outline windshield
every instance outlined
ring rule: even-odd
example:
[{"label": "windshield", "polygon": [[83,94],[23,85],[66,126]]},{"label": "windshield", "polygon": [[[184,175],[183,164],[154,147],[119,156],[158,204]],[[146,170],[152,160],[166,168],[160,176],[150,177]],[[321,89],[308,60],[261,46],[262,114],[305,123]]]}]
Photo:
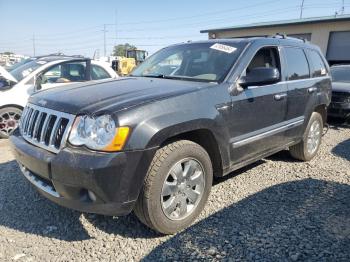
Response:
[{"label": "windshield", "polygon": [[339,67],[331,68],[331,70],[332,78],[334,82],[346,82],[350,83],[350,66],[348,67]]},{"label": "windshield", "polygon": [[16,78],[18,82],[20,81],[38,68],[44,64],[46,64],[46,61],[30,61],[32,62],[28,62],[10,71],[11,75]]},{"label": "windshield", "polygon": [[222,82],[236,61],[239,55],[244,47],[242,43],[217,43],[213,42],[211,43],[205,43],[185,44],[173,46],[163,49],[150,57],[132,72],[131,76],[150,77],[154,77],[185,80],[212,82]]},{"label": "windshield", "polygon": [[27,58],[29,59],[25,59],[19,62],[14,64],[7,69],[7,71],[11,72],[13,70],[23,65],[24,64],[25,64],[34,60],[36,59],[34,58]]}]

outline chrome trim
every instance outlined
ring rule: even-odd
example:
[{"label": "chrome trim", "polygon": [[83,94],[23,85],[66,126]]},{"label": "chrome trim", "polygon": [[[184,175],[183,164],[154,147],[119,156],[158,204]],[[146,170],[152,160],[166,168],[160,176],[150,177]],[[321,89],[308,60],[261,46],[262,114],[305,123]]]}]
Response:
[{"label": "chrome trim", "polygon": [[[66,140],[74,121],[75,116],[70,114],[42,107],[32,104],[28,103],[25,110],[29,112],[25,114],[21,119],[25,124],[23,129],[20,129],[22,137],[28,142],[34,145],[52,152],[57,154],[66,144]],[[68,123],[62,136],[62,140],[60,141],[60,145],[57,149],[54,145],[55,135],[63,118],[68,120]],[[49,138],[49,143],[45,145],[45,137],[48,131],[48,126],[52,117],[56,117],[56,119]],[[39,132],[35,128],[39,129],[40,120],[42,121],[43,114],[46,113],[46,117],[43,124],[40,135],[40,139],[36,139],[35,132]],[[36,118],[36,124],[34,118],[35,114],[38,114]],[[32,134],[30,134],[30,130],[34,130]],[[32,124],[34,129],[32,129]]]},{"label": "chrome trim", "polygon": [[[304,123],[305,119],[304,117],[300,117],[287,121],[281,123],[282,125],[276,128],[271,129],[266,131],[263,131],[267,128],[261,129],[262,132],[258,133],[257,135],[253,135],[249,136],[249,134],[255,133],[256,132],[249,133],[248,136],[246,135],[240,136],[235,138],[233,142],[231,141],[233,148],[237,148],[248,144],[265,138],[288,130],[301,125]],[[247,137],[245,138],[242,136]]]},{"label": "chrome trim", "polygon": [[19,163],[20,170],[21,170],[23,174],[29,182],[33,184],[34,186],[47,193],[54,197],[58,198],[60,197],[59,193],[55,190],[55,188],[48,184],[43,180],[41,180],[38,178],[31,172],[25,167],[21,164]]}]

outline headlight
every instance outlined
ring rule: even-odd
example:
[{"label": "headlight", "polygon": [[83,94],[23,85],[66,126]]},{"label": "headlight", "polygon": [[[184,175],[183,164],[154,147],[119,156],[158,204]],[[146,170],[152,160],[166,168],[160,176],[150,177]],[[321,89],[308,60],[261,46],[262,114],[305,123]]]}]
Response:
[{"label": "headlight", "polygon": [[112,152],[113,151],[120,151],[124,146],[129,133],[129,127],[116,127],[113,119],[108,115],[103,115],[98,117],[94,118],[87,116],[83,116],[77,117],[73,125],[69,138],[69,142],[73,145],[78,146],[82,146],[84,145],[89,148],[95,150]]}]

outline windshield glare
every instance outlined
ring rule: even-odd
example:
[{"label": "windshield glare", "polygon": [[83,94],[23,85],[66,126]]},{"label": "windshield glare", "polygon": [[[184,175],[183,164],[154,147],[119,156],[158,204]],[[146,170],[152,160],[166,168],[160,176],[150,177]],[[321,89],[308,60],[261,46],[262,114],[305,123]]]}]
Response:
[{"label": "windshield glare", "polygon": [[161,50],[149,58],[131,73],[132,76],[161,77],[174,79],[198,81],[217,82],[222,82],[236,61],[243,47],[242,44],[236,43],[223,43],[217,44],[213,43],[203,43],[187,44],[172,46]]},{"label": "windshield glare", "polygon": [[350,82],[350,66],[348,67],[343,67],[335,68],[331,68],[332,80],[335,82]]},{"label": "windshield glare", "polygon": [[38,61],[31,61],[33,62],[28,62],[10,71],[11,75],[16,78],[18,82],[25,78],[27,76],[41,66],[47,62],[42,61],[36,62]]}]

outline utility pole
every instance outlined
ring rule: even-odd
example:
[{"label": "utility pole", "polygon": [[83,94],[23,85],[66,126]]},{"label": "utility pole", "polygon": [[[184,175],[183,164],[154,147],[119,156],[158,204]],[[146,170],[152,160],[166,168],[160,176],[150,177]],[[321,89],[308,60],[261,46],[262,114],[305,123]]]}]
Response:
[{"label": "utility pole", "polygon": [[118,11],[119,10],[115,9],[115,43],[117,41],[118,31]]},{"label": "utility pole", "polygon": [[34,57],[36,53],[35,42],[35,35],[33,32],[33,39],[32,37],[33,47],[33,55]]},{"label": "utility pole", "polygon": [[106,32],[107,32],[106,28],[107,24],[102,25],[104,26],[103,32],[104,34],[104,57],[106,57]]},{"label": "utility pole", "polygon": [[342,0],[342,6],[341,11],[341,15],[344,15],[345,9],[345,0]]},{"label": "utility pole", "polygon": [[302,2],[300,8],[300,19],[304,18],[303,17],[303,13],[304,5],[305,0],[302,0]]}]

